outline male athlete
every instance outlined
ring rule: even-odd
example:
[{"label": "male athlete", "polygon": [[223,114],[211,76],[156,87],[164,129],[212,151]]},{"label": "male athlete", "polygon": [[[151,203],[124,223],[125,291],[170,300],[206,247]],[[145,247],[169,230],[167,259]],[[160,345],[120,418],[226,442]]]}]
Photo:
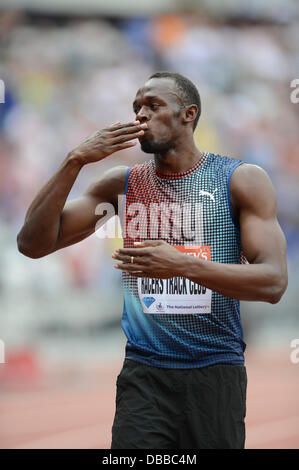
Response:
[{"label": "male athlete", "polygon": [[[137,121],[126,124],[119,123],[94,133],[69,153],[58,170],[37,195],[28,210],[24,225],[18,236],[18,247],[23,254],[32,258],[39,258],[80,241],[94,233],[97,222],[102,218],[95,209],[102,202],[111,203],[117,211],[118,194],[126,194],[123,222],[124,248],[116,251],[112,257],[119,262],[115,267],[123,272],[124,306],[122,326],[127,338],[126,353],[123,367],[117,379],[116,411],[112,431],[112,449],[160,449],[243,448],[245,440],[246,386],[247,382],[239,304],[240,300],[278,303],[287,286],[286,246],[285,239],[276,217],[276,196],[269,177],[261,168],[230,158],[209,153],[201,153],[195,145],[193,135],[202,108],[197,88],[186,78],[177,73],[160,72],[155,74],[138,90],[133,106]],[[97,162],[118,151],[136,145],[137,138],[143,151],[154,155],[153,160],[129,168],[122,166],[113,168],[103,174],[80,198],[65,202],[82,166]]]}]

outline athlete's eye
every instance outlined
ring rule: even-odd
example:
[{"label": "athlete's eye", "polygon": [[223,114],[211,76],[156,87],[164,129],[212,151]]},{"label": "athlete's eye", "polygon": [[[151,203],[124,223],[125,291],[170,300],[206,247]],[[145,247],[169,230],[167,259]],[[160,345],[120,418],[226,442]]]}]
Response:
[{"label": "athlete's eye", "polygon": [[150,107],[152,108],[150,109],[155,109],[160,106],[159,103],[151,103]]}]

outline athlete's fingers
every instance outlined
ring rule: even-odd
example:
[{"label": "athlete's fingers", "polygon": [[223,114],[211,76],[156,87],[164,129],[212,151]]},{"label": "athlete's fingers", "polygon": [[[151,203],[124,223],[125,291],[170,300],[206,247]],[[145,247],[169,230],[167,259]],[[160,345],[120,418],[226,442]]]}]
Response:
[{"label": "athlete's fingers", "polygon": [[110,132],[111,135],[115,137],[133,133],[143,130],[147,128],[147,124],[145,123],[141,123],[143,124],[136,124],[125,127],[119,128],[119,126],[116,127],[118,128],[113,128]]},{"label": "athlete's fingers", "polygon": [[132,122],[126,123],[122,123],[124,124],[118,123],[114,124],[114,125],[107,128],[106,129],[107,131],[114,132],[117,130],[119,130],[127,128],[135,127],[140,125],[140,121],[137,120]]},{"label": "athlete's fingers", "polygon": [[136,131],[133,133],[129,133],[129,134],[117,136],[113,138],[112,145],[117,145],[117,144],[125,142],[129,140],[136,139],[145,133],[144,132],[143,130],[138,130],[140,131]]},{"label": "athlete's fingers", "polygon": [[120,121],[118,121],[114,123],[113,122],[112,126],[115,126],[120,124]]},{"label": "athlete's fingers", "polygon": [[129,272],[138,271],[142,271],[144,270],[144,266],[143,265],[139,265],[135,263],[131,264],[133,263],[128,264],[125,263],[121,264],[115,264],[114,266],[116,269],[120,269],[124,271],[131,271]]},{"label": "athlete's fingers", "polygon": [[152,251],[149,247],[147,248],[143,248],[139,247],[141,248],[121,248],[116,250],[115,253],[116,254],[121,254],[131,256],[138,256],[147,255],[151,253]]},{"label": "athlete's fingers", "polygon": [[129,132],[125,134],[116,135],[112,136],[111,141],[112,139],[113,143],[119,143],[124,142],[127,140],[133,139],[137,139],[139,137],[144,134],[144,130],[139,128],[135,129],[134,128],[134,132]]},{"label": "athlete's fingers", "polygon": [[146,246],[157,246],[165,243],[161,240],[145,240],[141,242],[134,242],[135,247],[136,246],[141,246],[139,247]]},{"label": "athlete's fingers", "polygon": [[123,255],[119,254],[113,254],[112,257],[114,259],[121,261],[125,263],[129,263],[134,264],[134,258],[138,264],[143,264],[146,262],[145,255],[136,257],[133,256],[133,263],[131,263],[132,256]]},{"label": "athlete's fingers", "polygon": [[136,277],[153,278],[155,277],[151,274],[146,273],[142,271],[131,272],[127,271],[127,273],[131,276]]}]

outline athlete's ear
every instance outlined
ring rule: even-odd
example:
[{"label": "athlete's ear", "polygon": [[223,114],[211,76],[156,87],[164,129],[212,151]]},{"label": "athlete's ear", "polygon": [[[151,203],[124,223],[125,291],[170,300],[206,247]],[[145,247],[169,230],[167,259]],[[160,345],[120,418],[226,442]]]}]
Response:
[{"label": "athlete's ear", "polygon": [[182,116],[184,124],[189,122],[193,122],[195,119],[198,113],[198,106],[194,104],[191,105],[187,106],[183,109],[183,111]]}]

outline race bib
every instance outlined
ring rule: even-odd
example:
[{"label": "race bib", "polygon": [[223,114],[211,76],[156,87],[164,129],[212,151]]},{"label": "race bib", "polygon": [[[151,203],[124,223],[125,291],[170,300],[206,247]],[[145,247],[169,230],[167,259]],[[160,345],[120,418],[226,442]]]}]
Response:
[{"label": "race bib", "polygon": [[[168,279],[138,278],[138,292],[144,313],[153,314],[194,314],[211,313],[211,305],[212,291],[209,289],[183,277],[174,277]],[[197,257],[204,260],[211,261],[211,246],[175,246],[179,251],[188,255]]]}]

